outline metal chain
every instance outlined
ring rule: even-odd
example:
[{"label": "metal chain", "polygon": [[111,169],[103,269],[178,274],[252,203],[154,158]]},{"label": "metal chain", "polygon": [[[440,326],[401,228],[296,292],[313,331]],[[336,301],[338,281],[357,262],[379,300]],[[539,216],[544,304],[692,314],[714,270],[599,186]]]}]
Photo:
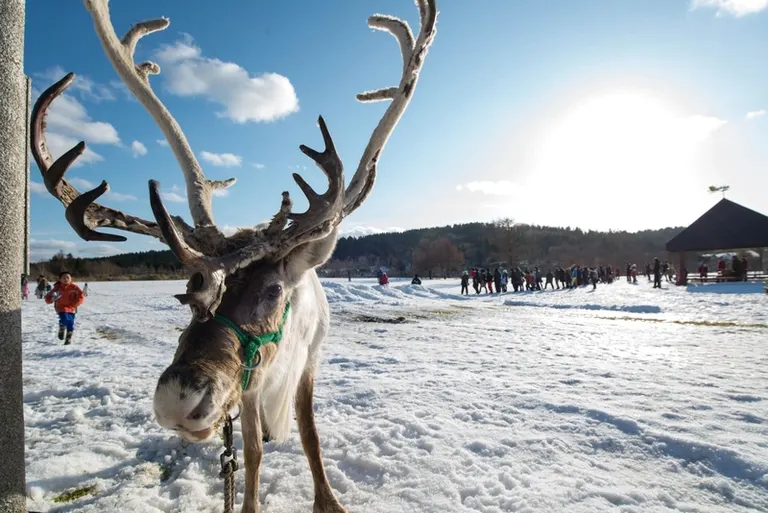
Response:
[{"label": "metal chain", "polygon": [[220,456],[221,468],[219,476],[224,479],[224,513],[234,513],[235,494],[235,473],[238,469],[237,452],[234,444],[233,427],[233,420],[228,414],[223,427],[224,451]]}]

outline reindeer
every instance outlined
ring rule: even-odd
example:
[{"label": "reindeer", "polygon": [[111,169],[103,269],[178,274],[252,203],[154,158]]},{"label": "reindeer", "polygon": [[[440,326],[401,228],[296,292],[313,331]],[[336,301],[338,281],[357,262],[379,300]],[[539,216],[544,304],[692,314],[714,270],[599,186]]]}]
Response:
[{"label": "reindeer", "polygon": [[398,40],[404,61],[399,85],[356,95],[359,102],[392,101],[372,134],[346,190],[342,163],[323,117],[317,121],[326,147],[321,153],[301,144],[299,149],[314,161],[329,179],[328,191],[319,195],[298,173],[292,176],[310,203],[306,213],[293,213],[289,193],[284,191],[278,211],[270,221],[227,237],[215,224],[212,209],[212,192],[233,185],[235,178],[219,181],[207,180],[181,128],[153,90],[148,77],[161,71],[155,62],[134,62],[134,51],[140,38],[170,26],[167,18],[138,22],[119,40],[110,19],[108,0],[84,0],[100,41],[117,74],[160,127],[184,174],[193,227],[178,216],[171,216],[162,203],[158,181],[149,180],[149,199],[155,222],[134,217],[95,202],[110,188],[106,181],[82,195],[63,177],[69,166],[86,150],[83,141],[54,161],[47,148],[44,131],[47,108],[75,79],[72,72],[48,88],[37,100],[31,116],[31,148],[47,190],[65,206],[65,217],[76,233],[86,241],[126,241],[124,236],[102,232],[95,228],[111,228],[154,237],[165,243],[191,273],[185,293],[174,296],[193,313],[191,321],[181,336],[171,364],[159,377],[152,402],[157,422],[191,443],[210,439],[221,421],[237,405],[240,409],[245,459],[245,494],[242,513],[256,513],[259,509],[258,492],[263,436],[270,436],[279,443],[290,435],[291,406],[293,402],[301,440],[314,482],[314,513],[346,512],[336,498],[325,475],[313,409],[313,379],[330,322],[329,306],[315,269],[329,259],[336,244],[338,224],[363,203],[372,191],[381,152],[412,97],[425,58],[434,37],[437,13],[435,0],[416,0],[420,15],[420,32],[415,39],[406,21],[386,15],[370,16],[369,27],[390,32]]}]

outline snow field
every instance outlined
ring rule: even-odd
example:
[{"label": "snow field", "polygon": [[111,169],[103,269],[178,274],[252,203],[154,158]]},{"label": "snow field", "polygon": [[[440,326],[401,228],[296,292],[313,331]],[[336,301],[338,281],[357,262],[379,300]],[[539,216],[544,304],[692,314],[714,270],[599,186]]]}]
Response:
[{"label": "snow field", "polygon": [[[332,325],[315,385],[315,407],[329,480],[350,513],[409,512],[731,512],[768,511],[768,295],[718,292],[718,288],[693,294],[670,285],[658,292],[642,279],[637,286],[623,282],[579,290],[461,297],[457,280],[425,280],[423,287],[396,280],[381,288],[372,280],[323,280],[332,311]],[[153,422],[151,405],[156,379],[170,362],[180,332],[190,315],[171,295],[184,289],[183,282],[89,283],[90,295],[80,312],[73,346],[63,346],[55,337],[56,321],[52,308],[33,298],[24,304],[25,405],[29,510],[66,512],[221,512],[222,484],[218,477],[221,440],[189,445]],[[263,513],[312,511],[312,485],[295,426],[286,445],[265,444],[260,493]],[[242,462],[240,426],[235,422],[236,442]],[[238,504],[245,487],[238,472]],[[83,496],[58,503],[64,493]]]}]

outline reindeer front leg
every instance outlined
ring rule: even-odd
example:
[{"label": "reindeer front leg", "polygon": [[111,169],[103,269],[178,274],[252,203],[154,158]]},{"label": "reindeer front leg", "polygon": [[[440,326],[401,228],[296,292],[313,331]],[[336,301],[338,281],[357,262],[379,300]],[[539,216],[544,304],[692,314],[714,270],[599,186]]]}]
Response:
[{"label": "reindeer front leg", "polygon": [[259,403],[260,403],[260,390],[251,390],[243,394],[242,403],[241,425],[242,429],[245,465],[245,495],[241,513],[258,513],[260,509],[259,496],[259,485],[260,467],[263,453],[262,432]]},{"label": "reindeer front leg", "polygon": [[324,470],[319,437],[314,419],[313,402],[313,374],[305,372],[300,382],[295,402],[297,423],[298,423],[303,450],[308,460],[313,479],[315,496],[313,513],[347,513],[346,509],[341,506],[335,497],[328,481]]}]

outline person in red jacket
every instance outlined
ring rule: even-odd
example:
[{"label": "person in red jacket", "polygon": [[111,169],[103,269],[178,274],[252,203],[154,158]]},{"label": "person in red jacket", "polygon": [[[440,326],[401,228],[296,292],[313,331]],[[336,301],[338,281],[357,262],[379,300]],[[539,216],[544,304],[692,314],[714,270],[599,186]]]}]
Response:
[{"label": "person in red jacket", "polygon": [[58,336],[59,340],[65,340],[65,330],[66,336],[65,345],[70,345],[74,329],[75,319],[78,307],[83,304],[85,297],[82,291],[73,281],[69,272],[65,271],[59,274],[59,279],[51,290],[46,294],[45,299],[47,304],[53,303],[59,318],[59,327]]}]

